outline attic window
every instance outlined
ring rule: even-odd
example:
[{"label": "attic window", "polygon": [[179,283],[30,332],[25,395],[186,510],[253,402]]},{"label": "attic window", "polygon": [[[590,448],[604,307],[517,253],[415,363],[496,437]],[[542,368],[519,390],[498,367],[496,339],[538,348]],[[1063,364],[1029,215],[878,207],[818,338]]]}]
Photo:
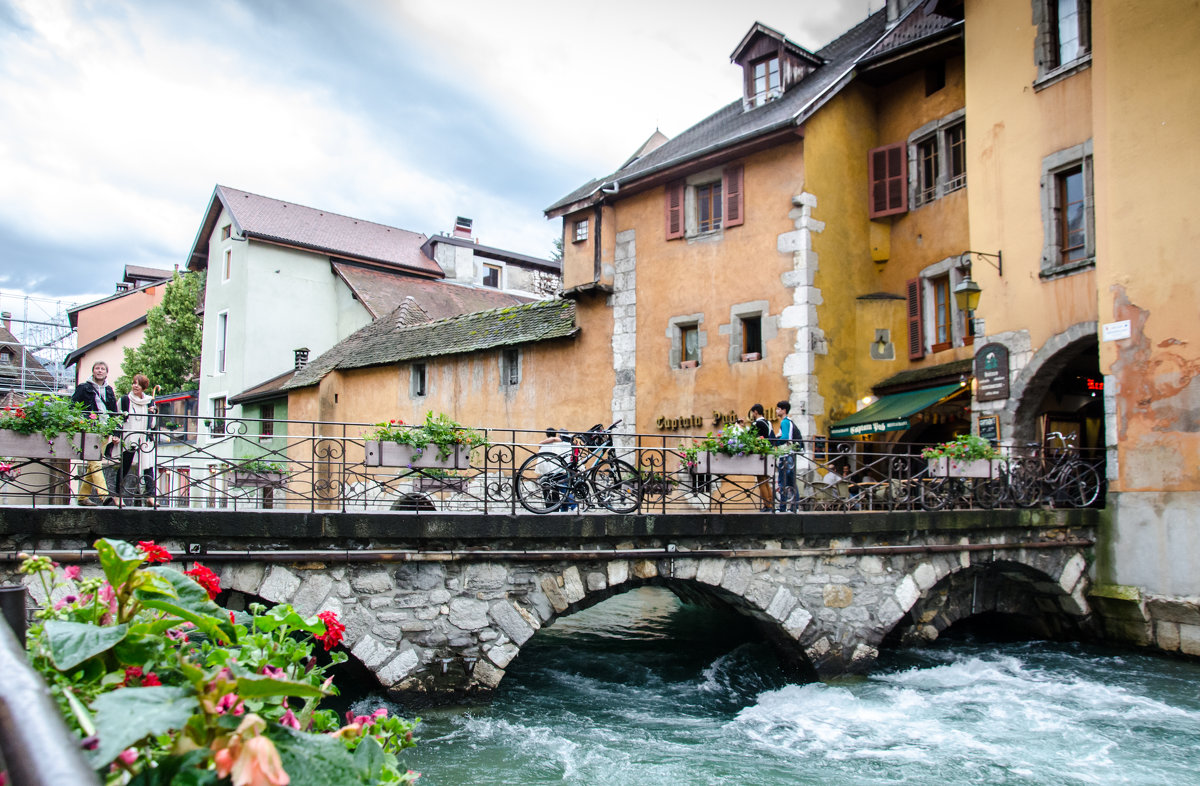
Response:
[{"label": "attic window", "polygon": [[500,288],[500,281],[501,269],[499,266],[487,265],[483,265],[483,274],[482,285],[486,287],[495,288]]},{"label": "attic window", "polygon": [[13,355],[9,350],[5,349],[0,351],[0,364],[5,365],[11,365],[13,360]]},{"label": "attic window", "polygon": [[780,62],[778,57],[772,56],[758,61],[752,64],[752,70],[754,93],[752,98],[754,107],[760,106],[780,95],[781,91],[781,81]]}]

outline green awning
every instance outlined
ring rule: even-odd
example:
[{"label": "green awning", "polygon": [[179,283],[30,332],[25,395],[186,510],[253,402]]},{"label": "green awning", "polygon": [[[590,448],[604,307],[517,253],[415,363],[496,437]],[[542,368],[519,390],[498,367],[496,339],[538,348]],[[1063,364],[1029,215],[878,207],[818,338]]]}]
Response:
[{"label": "green awning", "polygon": [[886,395],[858,412],[831,425],[830,436],[835,438],[875,434],[909,429],[912,415],[951,397],[964,389],[964,385],[956,383],[931,388]]}]

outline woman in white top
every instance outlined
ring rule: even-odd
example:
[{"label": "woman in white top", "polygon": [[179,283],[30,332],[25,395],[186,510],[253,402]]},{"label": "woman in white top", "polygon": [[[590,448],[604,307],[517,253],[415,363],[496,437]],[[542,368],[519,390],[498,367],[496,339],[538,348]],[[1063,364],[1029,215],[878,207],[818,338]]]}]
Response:
[{"label": "woman in white top", "polygon": [[135,478],[140,475],[143,488],[139,489],[137,481],[133,482],[134,494],[143,493],[146,505],[153,507],[155,503],[153,499],[154,483],[153,448],[150,433],[153,417],[157,410],[149,393],[149,380],[144,374],[135,374],[132,381],[131,392],[119,400],[119,408],[124,417],[122,436],[122,458],[118,487],[125,493],[126,477],[133,471]]}]

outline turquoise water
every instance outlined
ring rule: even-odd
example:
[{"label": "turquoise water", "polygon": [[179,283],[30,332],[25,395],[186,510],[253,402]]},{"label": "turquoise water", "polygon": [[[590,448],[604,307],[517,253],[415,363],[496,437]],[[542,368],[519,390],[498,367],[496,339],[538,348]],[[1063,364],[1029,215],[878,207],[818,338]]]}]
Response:
[{"label": "turquoise water", "polygon": [[424,773],[424,786],[459,784],[1051,784],[1200,784],[1200,664],[1084,646],[1041,643],[987,644],[962,641],[886,655],[872,677],[839,683],[788,684],[770,650],[740,618],[681,604],[666,591],[648,588],[627,593],[540,631],[521,651],[491,706],[422,712],[419,747],[405,758],[406,765]]}]

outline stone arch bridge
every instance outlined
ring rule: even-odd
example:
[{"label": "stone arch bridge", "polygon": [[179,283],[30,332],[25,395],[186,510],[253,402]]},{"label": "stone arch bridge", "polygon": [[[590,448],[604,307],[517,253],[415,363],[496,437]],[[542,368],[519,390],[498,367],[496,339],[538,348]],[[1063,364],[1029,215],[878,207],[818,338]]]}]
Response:
[{"label": "stone arch bridge", "polygon": [[[1099,510],[904,512],[851,514],[647,516],[469,516],[449,514],[364,514],[53,508],[0,510],[0,579],[16,581],[16,552],[37,550],[61,561],[88,561],[95,538],[153,539],[218,571],[231,608],[253,599],[291,603],[304,615],[334,609],[347,626],[345,646],[399,700],[414,704],[489,697],[527,641],[558,618],[644,584],[667,587],[687,602],[726,605],[753,619],[788,662],[822,679],[869,671],[886,639],[910,643],[933,640],[952,623],[986,611],[1016,615],[1047,637],[1088,637],[1093,623],[1087,599],[1088,575]],[[28,586],[36,603],[41,589]]]}]

